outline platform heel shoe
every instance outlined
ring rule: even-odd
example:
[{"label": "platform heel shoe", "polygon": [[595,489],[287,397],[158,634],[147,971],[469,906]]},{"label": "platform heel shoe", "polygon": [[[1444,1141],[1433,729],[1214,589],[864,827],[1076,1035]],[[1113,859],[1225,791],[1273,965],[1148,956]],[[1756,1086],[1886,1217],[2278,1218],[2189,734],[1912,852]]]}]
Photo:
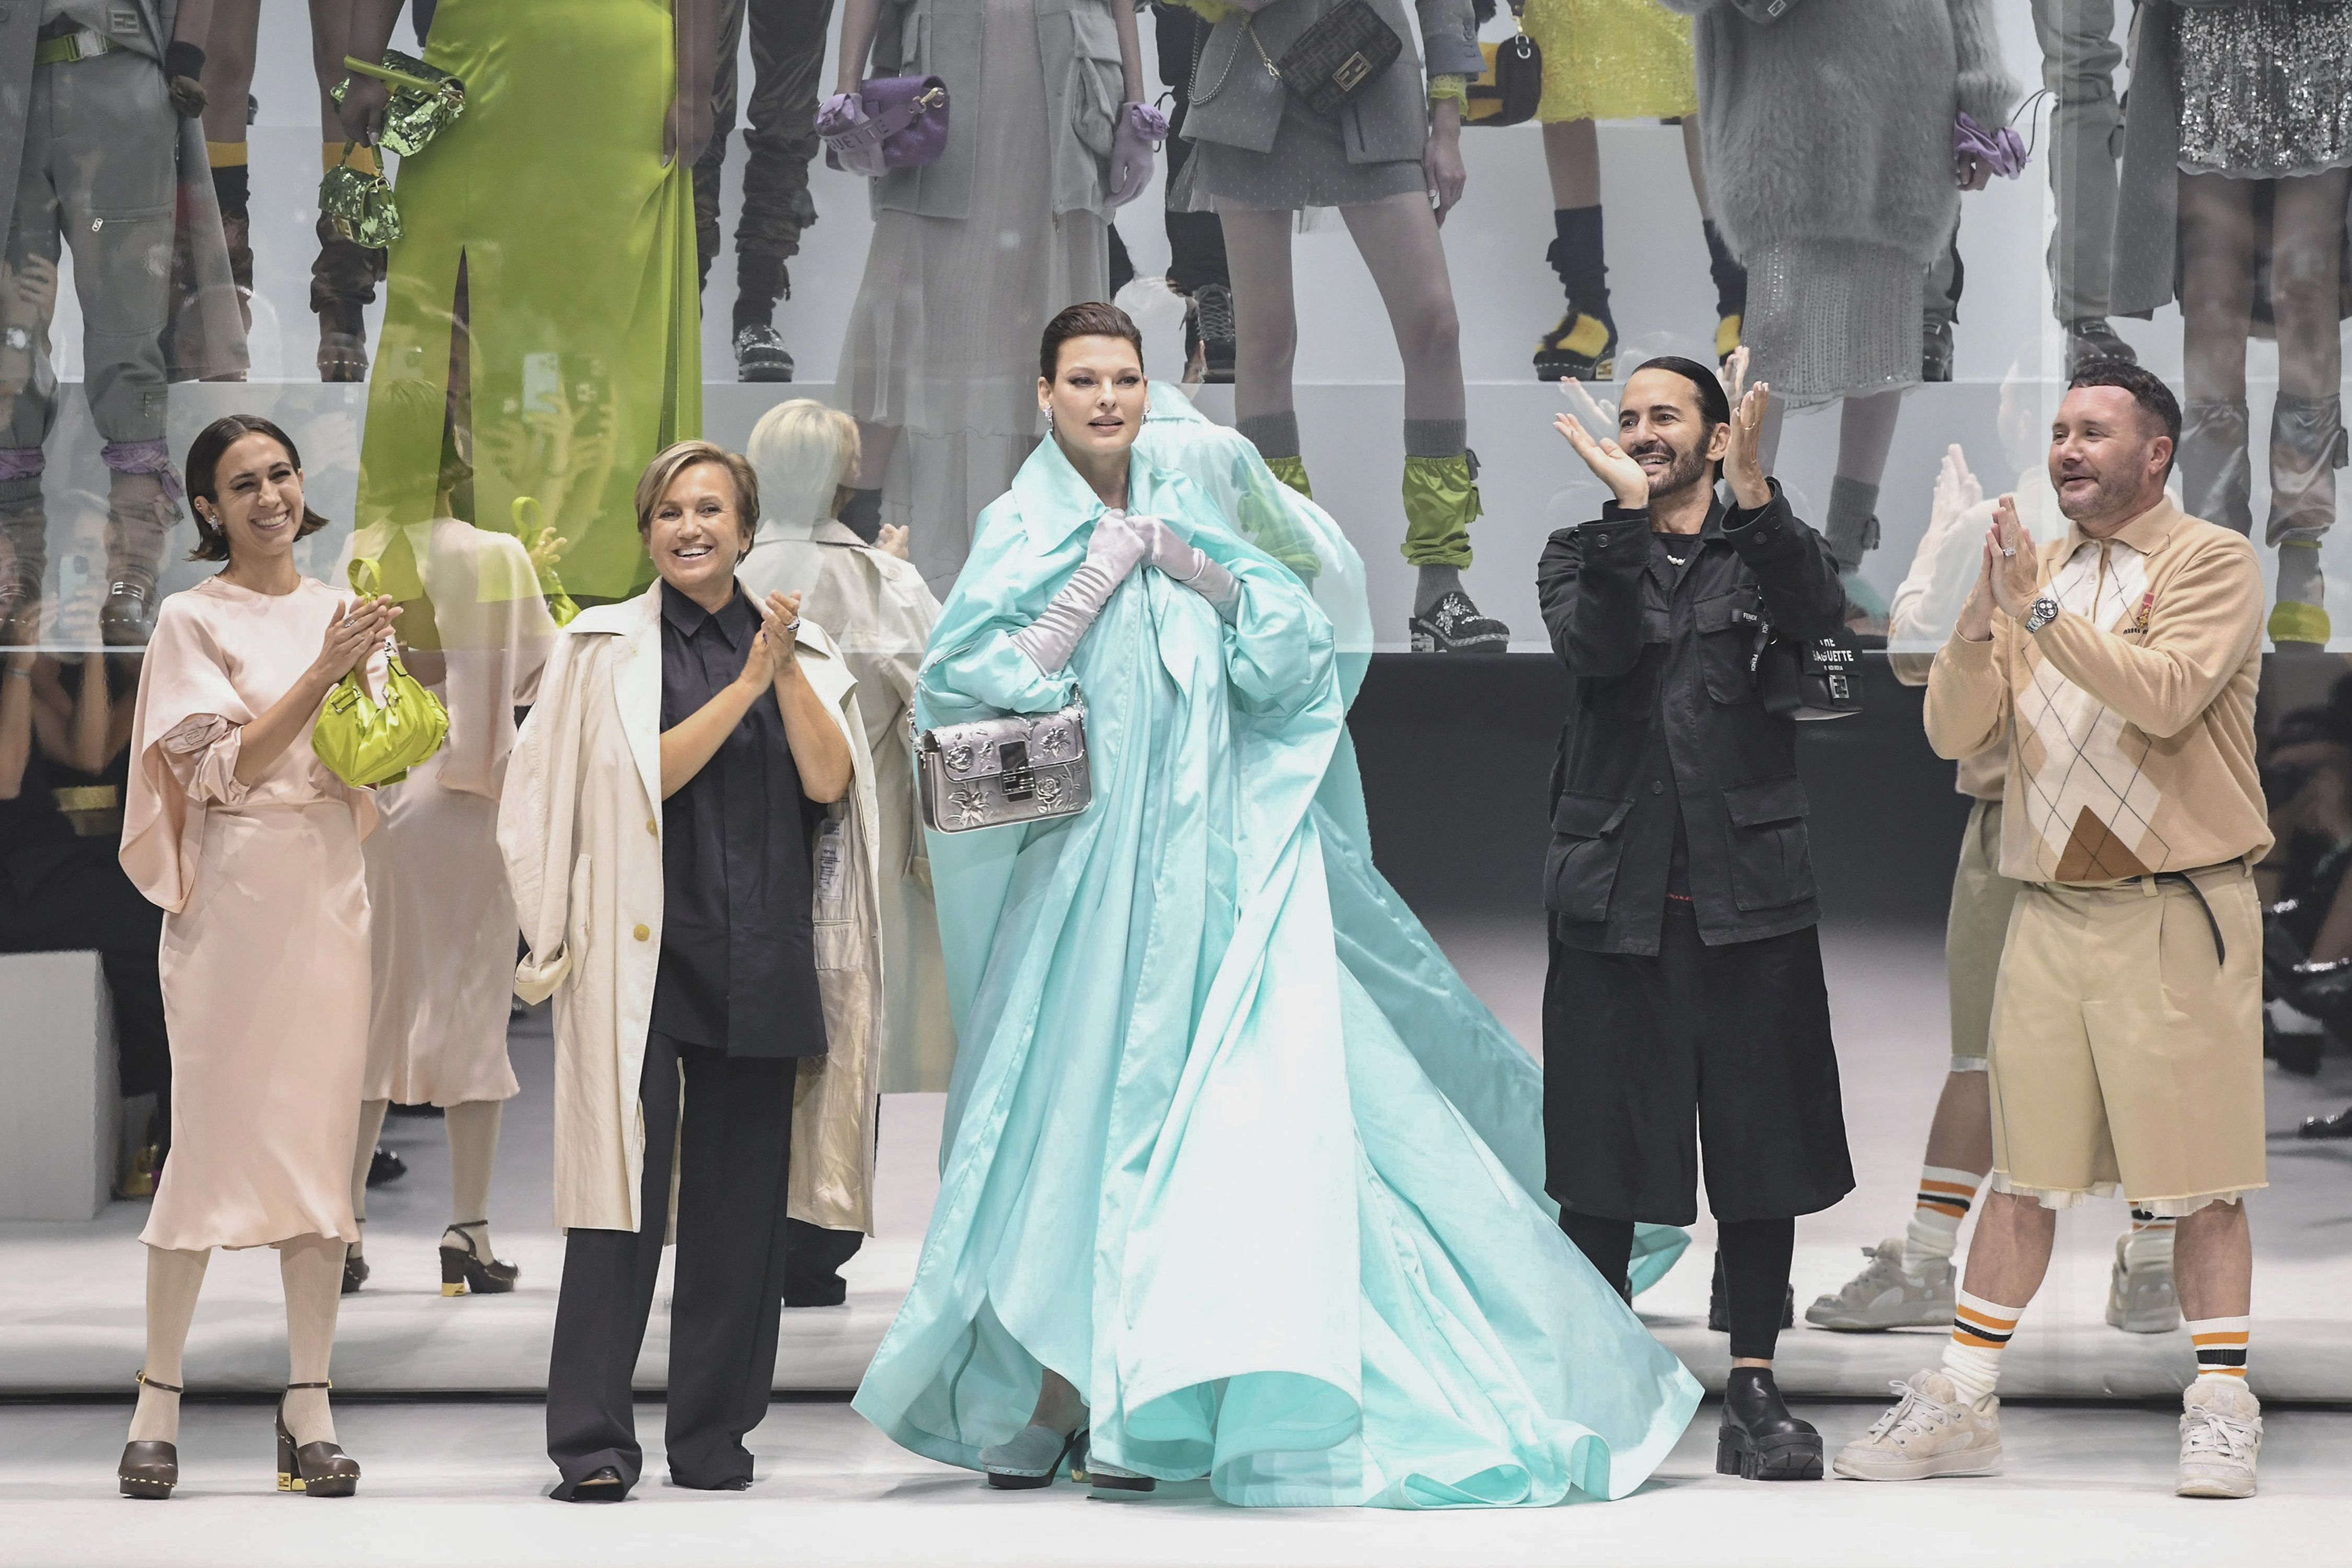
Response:
[{"label": "platform heel shoe", "polygon": [[[177,1484],[176,1445],[163,1440],[134,1440],[126,1443],[118,1468],[119,1490],[123,1497],[168,1500]],[[143,1371],[134,1375],[137,1384],[178,1396],[184,1389],[149,1378]]]},{"label": "platform heel shoe", "polygon": [[983,1448],[979,1457],[989,1485],[997,1489],[1036,1489],[1049,1487],[1057,1479],[1066,1463],[1073,1480],[1085,1485],[1086,1427],[1080,1427],[1066,1436],[1047,1426],[1031,1424],[1007,1442]]},{"label": "platform heel shoe", "polygon": [[[299,1492],[312,1497],[348,1497],[354,1494],[361,1473],[360,1466],[334,1443],[322,1440],[297,1447],[285,1419],[283,1397],[276,1415],[278,1489],[282,1492]],[[331,1382],[289,1383],[287,1390],[331,1388]]]},{"label": "platform heel shoe", "polygon": [[1822,1436],[1811,1424],[1792,1416],[1782,1401],[1769,1368],[1734,1367],[1730,1371],[1725,1395],[1723,1419],[1718,1432],[1717,1473],[1766,1481],[1821,1480],[1824,1475]]},{"label": "platform heel shoe", "polygon": [[512,1292],[520,1270],[513,1262],[483,1256],[469,1226],[487,1226],[487,1220],[451,1225],[444,1231],[445,1237],[454,1233],[464,1245],[453,1247],[445,1238],[439,1248],[443,1297]]}]

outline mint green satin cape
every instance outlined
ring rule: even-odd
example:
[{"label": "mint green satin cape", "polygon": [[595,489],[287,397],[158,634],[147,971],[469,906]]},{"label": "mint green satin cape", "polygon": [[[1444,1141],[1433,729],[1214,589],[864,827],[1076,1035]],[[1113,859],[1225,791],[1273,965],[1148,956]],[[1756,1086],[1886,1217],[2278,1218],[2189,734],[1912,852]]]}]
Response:
[{"label": "mint green satin cape", "polygon": [[[1666,1457],[1701,1391],[1562,1236],[1543,1193],[1539,1070],[1465,986],[1372,865],[1345,712],[1370,647],[1360,562],[1327,515],[1276,481],[1250,445],[1159,386],[1130,467],[1129,510],[1161,516],[1238,578],[1242,601],[1230,626],[1193,591],[1147,567],[1120,584],[1060,676],[1045,677],[1012,642],[1080,563],[1102,505],[1049,439],[980,519],[970,559],[935,631],[916,701],[923,726],[1003,711],[1050,711],[1084,690],[1096,796],[1086,813],[1051,824],[931,837],[932,868],[960,1041],[936,1206],[909,1295],[868,1369],[856,1407],[905,1447],[962,1467],[1024,1425],[1048,1365],[1086,1397],[1097,1458],[1165,1480],[1209,1476],[1218,1497],[1246,1505],[1529,1505],[1626,1494]],[[1323,566],[1310,589],[1260,548],[1305,535]],[[1652,1234],[1646,1271],[1663,1272],[1682,1237]]]}]

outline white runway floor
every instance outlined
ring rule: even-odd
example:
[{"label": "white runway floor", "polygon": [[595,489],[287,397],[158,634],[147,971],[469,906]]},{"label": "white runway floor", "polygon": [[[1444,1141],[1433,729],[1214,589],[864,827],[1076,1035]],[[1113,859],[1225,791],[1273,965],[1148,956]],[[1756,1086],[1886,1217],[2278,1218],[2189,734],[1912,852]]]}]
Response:
[{"label": "white runway floor", "polygon": [[[407,1155],[410,1176],[371,1195],[373,1281],[344,1303],[334,1374],[346,1392],[522,1393],[542,1389],[562,1246],[549,1222],[549,1048],[543,1022],[518,1025],[513,1053],[523,1091],[509,1106],[493,1215],[498,1249],[523,1266],[522,1289],[503,1298],[442,1299],[433,1249],[448,1205],[446,1152],[438,1121],[395,1117],[385,1138]],[[1828,1213],[1800,1222],[1795,1272],[1799,1306],[1843,1283],[1861,1263],[1857,1249],[1899,1229],[1908,1215],[1927,1122],[1943,1076],[1946,1047],[1940,942],[1934,931],[1839,928],[1824,932],[1858,1191]],[[2269,1074],[2272,1187],[2251,1200],[2258,1250],[2252,1383],[2266,1398],[2352,1400],[2352,1143],[2308,1143],[2290,1135],[2304,1115],[2352,1101],[2352,1059],[2334,1057],[2316,1081]],[[92,1225],[0,1225],[0,1394],[126,1394],[141,1353],[143,1205],[118,1204]],[[2176,1392],[2192,1363],[2186,1334],[2126,1336],[2101,1321],[2110,1251],[2125,1211],[2109,1202],[2062,1215],[2060,1253],[2010,1355],[2004,1386],[2012,1396],[2148,1397]],[[878,1237],[852,1263],[847,1307],[786,1312],[776,1386],[785,1391],[853,1389],[909,1279],[934,1192],[940,1097],[906,1095],[885,1103]],[[198,1390],[263,1392],[284,1378],[283,1325],[274,1253],[216,1256],[192,1338],[188,1369]],[[1779,1366],[1784,1388],[1821,1395],[1872,1397],[1936,1358],[1937,1331],[1849,1337],[1801,1329],[1782,1337]],[[1540,1037],[1541,929],[1511,924],[1443,927],[1439,934],[1470,982],[1524,1041]],[[1703,1220],[1687,1258],[1637,1304],[1661,1338],[1713,1387],[1727,1365],[1724,1339],[1703,1329],[1712,1230]],[[641,1390],[664,1385],[667,1316],[657,1309],[637,1376]]]},{"label": "white runway floor", "polygon": [[[121,1411],[105,1406],[0,1407],[0,1559],[16,1568],[134,1563],[138,1568],[498,1564],[506,1565],[845,1563],[960,1568],[1075,1564],[1150,1568],[1265,1563],[1281,1568],[1606,1564],[1822,1568],[1826,1564],[1965,1565],[2129,1564],[2133,1568],[2340,1563],[2352,1512],[2342,1480],[2352,1459],[2352,1414],[2274,1414],[2263,1457],[2263,1496],[2245,1502],[2188,1501],[2170,1496],[2176,1450],[2172,1419],[2156,1408],[2011,1409],[2005,1415],[2005,1475],[1903,1486],[1748,1483],[1712,1473],[1714,1412],[1706,1409],[1652,1483],[1622,1501],[1544,1510],[1413,1514],[1368,1510],[1246,1510],[1218,1504],[1199,1483],[1132,1503],[1096,1503],[1067,1483],[1043,1493],[992,1493],[973,1476],[908,1456],[840,1404],[777,1404],[752,1439],[761,1478],[746,1494],[696,1494],[661,1483],[658,1405],[637,1407],[648,1442],[648,1483],[618,1508],[548,1502],[538,1407],[509,1403],[347,1405],[339,1416],[345,1443],[365,1469],[359,1497],[331,1502],[273,1492],[267,1406],[194,1405],[183,1428],[183,1489],[170,1503],[135,1503],[112,1494]],[[1834,1441],[1866,1426],[1874,1407],[1843,1403],[1802,1408]]]}]

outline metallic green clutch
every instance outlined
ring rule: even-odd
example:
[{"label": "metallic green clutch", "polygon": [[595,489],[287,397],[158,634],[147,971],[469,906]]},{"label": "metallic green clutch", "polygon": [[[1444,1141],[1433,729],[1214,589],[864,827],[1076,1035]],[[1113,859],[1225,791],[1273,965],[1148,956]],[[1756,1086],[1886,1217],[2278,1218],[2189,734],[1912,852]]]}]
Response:
[{"label": "metallic green clutch", "polygon": [[[386,83],[391,89],[380,141],[381,148],[404,157],[414,155],[464,112],[466,94],[463,79],[398,51],[387,51],[383,66],[346,56],[343,64],[352,71]],[[346,143],[345,162],[325,174],[320,192],[320,209],[339,237],[369,248],[383,248],[401,237],[402,224],[391,184],[380,174],[354,168],[348,162],[352,144]],[[351,84],[348,77],[331,89],[331,100],[340,108]]]},{"label": "metallic green clutch", "polygon": [[[392,187],[381,174],[354,167],[346,162],[326,173],[318,195],[320,212],[340,237],[370,248],[385,247],[401,237],[403,227]],[[356,144],[347,142],[345,153],[346,159]]]},{"label": "metallic green clutch", "polygon": [[[403,157],[414,155],[462,114],[467,99],[463,79],[398,51],[388,50],[381,66],[346,55],[343,64],[350,70],[383,82],[391,89],[380,145]],[[340,108],[349,87],[348,78],[331,89],[331,99]]]}]

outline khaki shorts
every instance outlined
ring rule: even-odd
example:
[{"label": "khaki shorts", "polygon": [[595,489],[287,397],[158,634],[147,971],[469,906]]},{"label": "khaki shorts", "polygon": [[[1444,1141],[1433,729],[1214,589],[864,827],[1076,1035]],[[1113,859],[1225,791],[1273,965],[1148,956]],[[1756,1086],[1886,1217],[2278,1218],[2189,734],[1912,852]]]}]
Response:
[{"label": "khaki shorts", "polygon": [[2054,1209],[2120,1190],[2137,1208],[2173,1215],[2265,1185],[2260,912],[2250,870],[2236,865],[2196,873],[2227,951],[2226,963],[2217,962],[2214,929],[2194,890],[2172,882],[2096,889],[2028,883],[2015,900],[1993,1006],[1990,1085],[1996,1188],[2032,1195]]},{"label": "khaki shorts", "polygon": [[2022,884],[1998,872],[2002,826],[2002,803],[1979,799],[1974,804],[1967,824],[1951,890],[1946,945],[1950,1025],[1950,1071],[1984,1070],[1988,1053],[1995,988],[2013,904]]}]

